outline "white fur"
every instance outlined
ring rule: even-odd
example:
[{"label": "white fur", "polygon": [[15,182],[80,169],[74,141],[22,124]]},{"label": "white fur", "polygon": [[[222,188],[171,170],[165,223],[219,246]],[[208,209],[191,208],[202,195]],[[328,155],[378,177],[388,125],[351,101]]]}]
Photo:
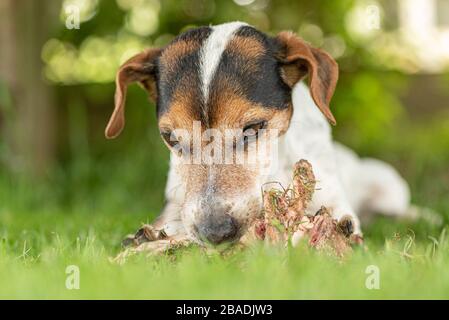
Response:
[{"label": "white fur", "polygon": [[209,87],[220,61],[223,53],[229,41],[238,29],[246,24],[242,22],[231,22],[211,27],[213,31],[206,40],[201,50],[200,63],[200,71],[202,83],[202,89],[205,103],[207,102],[209,93]]},{"label": "white fur", "polygon": [[[389,215],[404,215],[409,211],[410,197],[410,193],[408,185],[392,166],[376,159],[366,158],[361,159],[350,149],[338,143],[334,143],[336,159],[339,167],[340,177],[346,193],[350,194],[349,200],[352,207],[357,213],[365,213],[374,212]],[[359,186],[355,189],[353,186]]]}]

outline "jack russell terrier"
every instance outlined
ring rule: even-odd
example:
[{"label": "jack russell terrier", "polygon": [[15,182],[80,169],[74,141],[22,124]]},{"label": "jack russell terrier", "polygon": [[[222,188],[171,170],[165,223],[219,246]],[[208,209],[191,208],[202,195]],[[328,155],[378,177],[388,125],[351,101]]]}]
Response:
[{"label": "jack russell terrier", "polygon": [[[123,129],[125,121],[124,112],[127,85],[138,82],[156,103],[158,125],[162,139],[171,151],[170,169],[165,192],[166,204],[161,214],[152,226],[156,230],[164,230],[164,237],[203,244],[215,245],[235,242],[243,235],[250,221],[259,215],[262,206],[261,187],[266,183],[275,181],[285,185],[290,181],[293,164],[300,159],[306,159],[312,164],[317,181],[317,188],[308,211],[313,214],[323,205],[330,209],[335,219],[350,219],[354,233],[361,235],[360,223],[356,213],[374,212],[389,215],[404,215],[408,209],[410,197],[408,185],[391,166],[378,160],[358,158],[354,152],[332,140],[330,124],[336,123],[329,106],[338,78],[338,65],[328,53],[311,46],[291,32],[280,32],[277,36],[271,37],[244,23],[233,22],[214,26],[199,27],[182,33],[165,47],[148,49],[134,56],[119,68],[116,78],[115,108],[105,131],[107,138],[116,138]],[[259,159],[265,160],[271,157],[275,148],[277,155],[276,165],[267,170],[260,163],[212,162],[200,156],[200,161],[193,162],[181,151],[190,150],[195,141],[180,136],[179,132],[194,135],[195,124],[200,133],[213,129],[217,135],[225,136],[225,131],[238,129],[240,133],[231,145],[235,158],[239,155],[247,155],[261,137],[258,132],[262,130],[276,132],[268,152],[259,154]],[[212,152],[206,139],[201,138],[195,149],[213,156],[227,148],[220,142]],[[308,77],[308,87],[301,79]]]}]

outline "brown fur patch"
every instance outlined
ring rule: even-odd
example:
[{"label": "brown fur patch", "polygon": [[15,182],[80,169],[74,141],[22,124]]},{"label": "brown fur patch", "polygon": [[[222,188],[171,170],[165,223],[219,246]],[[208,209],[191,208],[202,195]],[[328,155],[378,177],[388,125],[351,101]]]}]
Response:
[{"label": "brown fur patch", "polygon": [[[194,91],[184,86],[180,86],[174,93],[172,101],[173,101],[168,109],[169,110],[159,117],[159,128],[167,128],[171,130],[178,129],[191,129],[194,121],[199,121],[200,117],[198,111],[195,107],[196,99],[194,95]],[[188,81],[187,77],[184,82]]]},{"label": "brown fur patch", "polygon": [[192,53],[200,48],[200,42],[193,40],[185,41],[187,40],[181,40],[169,45],[162,53],[160,58],[160,62],[167,70],[169,72],[173,71],[179,60],[183,57],[187,55]]},{"label": "brown fur patch", "polygon": [[246,62],[242,64],[242,69],[249,73],[256,73],[259,68],[258,64],[259,58],[263,56],[266,52],[263,44],[257,40],[250,37],[236,36],[230,40],[227,46],[226,51],[232,55],[240,57]]},{"label": "brown fur patch", "polygon": [[[281,131],[286,131],[292,114],[292,107],[284,109],[280,109],[263,106],[246,99],[241,93],[236,83],[230,78],[224,76],[220,76],[220,94],[215,95],[210,102],[211,104],[209,119],[212,127],[233,128],[243,128],[248,122],[267,120],[269,123],[269,128],[275,128]],[[276,121],[270,122],[271,118]],[[281,121],[277,119],[282,119]]]},{"label": "brown fur patch", "polygon": [[262,56],[266,51],[264,46],[261,42],[254,38],[240,36],[236,36],[230,40],[227,46],[227,50],[231,53],[241,55],[249,59],[256,59]]}]

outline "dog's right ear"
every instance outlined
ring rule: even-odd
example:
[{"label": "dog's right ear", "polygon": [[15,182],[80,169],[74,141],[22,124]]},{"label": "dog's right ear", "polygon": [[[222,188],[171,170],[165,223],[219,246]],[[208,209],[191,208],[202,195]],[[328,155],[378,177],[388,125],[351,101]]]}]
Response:
[{"label": "dog's right ear", "polygon": [[291,88],[307,74],[309,77],[311,95],[317,106],[325,116],[329,122],[335,125],[336,121],[329,107],[330,101],[333,95],[336,85],[338,77],[338,66],[334,59],[327,53],[320,49],[314,48],[308,44],[302,39],[291,32],[285,31],[279,33],[276,38],[282,49],[279,57],[280,61],[283,81]]},{"label": "dog's right ear", "polygon": [[141,85],[148,91],[151,98],[155,101],[157,97],[156,84],[156,61],[160,54],[162,49],[148,49],[134,56],[124,63],[119,69],[116,76],[115,107],[105,131],[106,138],[111,139],[117,137],[123,129],[125,124],[125,105],[127,86],[133,82],[137,82]]}]

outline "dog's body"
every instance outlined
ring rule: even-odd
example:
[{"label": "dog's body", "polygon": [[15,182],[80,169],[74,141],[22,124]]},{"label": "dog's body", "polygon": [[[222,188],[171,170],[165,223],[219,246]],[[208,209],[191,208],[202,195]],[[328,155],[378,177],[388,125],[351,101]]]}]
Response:
[{"label": "dog's body", "polygon": [[[312,164],[317,180],[317,188],[309,210],[314,214],[323,205],[329,208],[336,219],[351,218],[356,233],[361,233],[357,212],[376,212],[393,215],[405,214],[409,204],[409,191],[406,183],[389,165],[375,160],[360,160],[352,151],[332,141],[330,123],[335,122],[328,105],[337,81],[338,71],[335,61],[323,51],[311,47],[290,33],[281,33],[275,38],[268,37],[243,23],[231,23],[218,26],[199,28],[180,36],[164,49],[153,49],[136,56],[122,66],[117,78],[116,108],[106,131],[108,137],[117,137],[124,125],[124,100],[126,85],[132,81],[139,81],[157,101],[159,125],[163,138],[172,151],[170,171],[166,188],[166,206],[154,225],[155,229],[163,229],[168,236],[177,239],[187,239],[194,242],[215,244],[234,241],[242,235],[248,222],[261,211],[260,187],[269,181],[276,181],[286,186],[291,178],[293,164],[300,159],[306,159]],[[196,131],[188,128],[194,122],[199,122],[199,131],[215,130],[221,136],[228,128],[243,128],[244,149],[233,148],[235,154],[248,154],[253,141],[262,140],[253,130],[267,129],[276,131],[276,149],[271,143],[269,152],[258,156],[269,159],[277,150],[277,164],[270,163],[270,171],[263,171],[260,164],[189,163],[178,152],[191,147],[175,132],[178,127],[189,133]],[[310,89],[300,81],[307,73],[310,78]],[[208,147],[201,139],[199,148],[204,152]],[[225,149],[226,145],[220,144],[214,151]],[[250,132],[246,141],[246,132]]]}]

